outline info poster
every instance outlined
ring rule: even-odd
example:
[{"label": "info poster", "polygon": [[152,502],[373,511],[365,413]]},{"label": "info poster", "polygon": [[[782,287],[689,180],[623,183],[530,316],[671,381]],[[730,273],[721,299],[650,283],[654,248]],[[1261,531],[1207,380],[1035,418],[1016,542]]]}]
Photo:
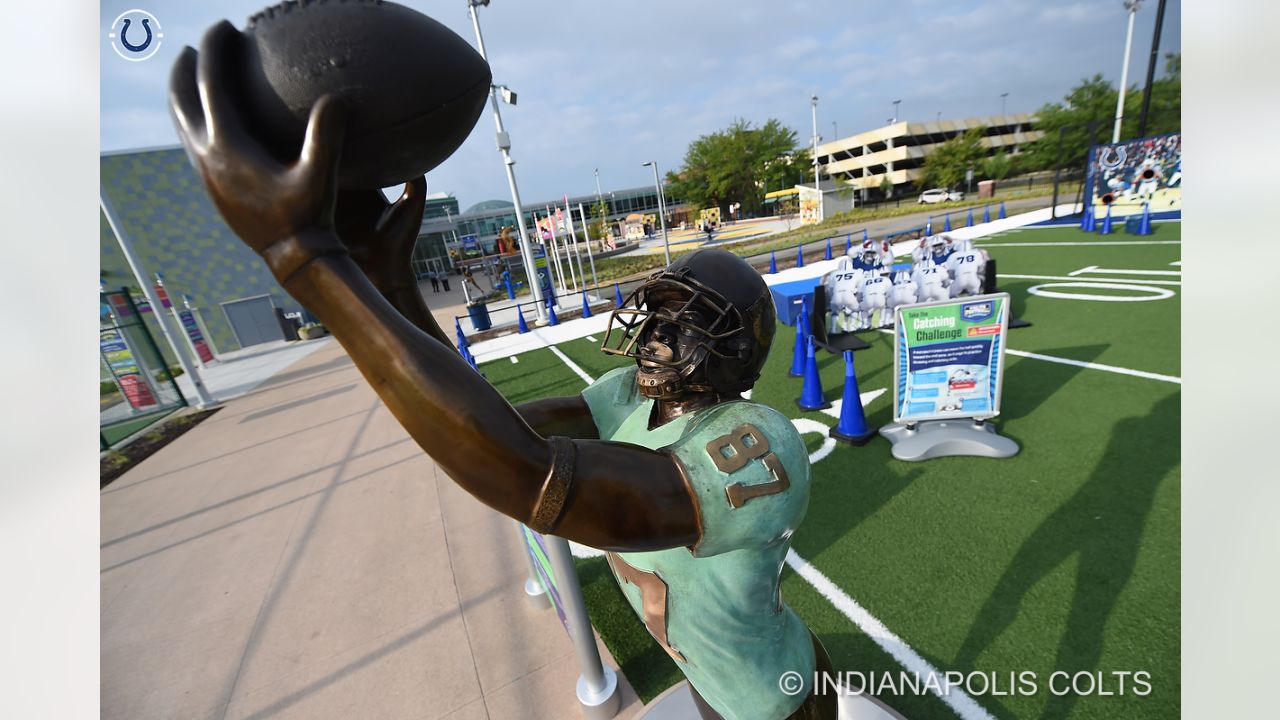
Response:
[{"label": "info poster", "polygon": [[1006,292],[898,307],[895,319],[895,354],[894,421],[902,423],[954,418],[987,418],[999,415],[1009,297]]}]

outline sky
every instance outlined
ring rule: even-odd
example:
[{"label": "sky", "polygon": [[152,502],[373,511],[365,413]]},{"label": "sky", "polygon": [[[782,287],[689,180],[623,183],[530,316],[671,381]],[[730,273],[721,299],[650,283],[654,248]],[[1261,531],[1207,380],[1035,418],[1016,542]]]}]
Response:
[{"label": "sky", "polygon": [[[818,132],[824,141],[879,127],[894,114],[892,101],[900,99],[899,120],[919,121],[998,114],[1007,91],[1007,112],[1030,112],[1061,98],[1082,79],[1100,73],[1114,84],[1120,80],[1127,20],[1121,0],[787,0],[647,0],[639,2],[588,0],[496,0],[478,10],[495,82],[518,92],[518,106],[502,106],[522,201],[528,204],[595,192],[595,168],[604,191],[652,184],[652,170],[641,163],[655,159],[661,171],[678,168],[690,142],[742,118],[757,126],[776,117],[807,146],[812,132],[810,96],[818,95]],[[242,29],[249,15],[265,6],[261,0],[194,3],[189,0],[101,0],[101,150],[110,151],[178,144],[165,101],[169,70],[184,45],[198,46],[205,29],[224,18]],[[454,194],[463,210],[486,199],[511,199],[488,107],[463,145],[427,177],[429,191]],[[106,36],[120,12],[141,7],[157,18],[164,33],[159,50],[144,62],[129,62],[116,55]],[[402,3],[431,16],[475,46],[466,0],[407,0]],[[1130,87],[1144,83],[1157,2],[1148,0],[1137,13],[1129,72]],[[1181,51],[1180,0],[1168,1],[1159,53]]]}]

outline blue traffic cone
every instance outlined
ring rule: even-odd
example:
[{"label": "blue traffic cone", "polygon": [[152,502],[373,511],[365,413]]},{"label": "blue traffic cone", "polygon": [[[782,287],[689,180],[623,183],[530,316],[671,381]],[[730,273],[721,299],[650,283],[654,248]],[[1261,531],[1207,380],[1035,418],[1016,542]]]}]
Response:
[{"label": "blue traffic cone", "polygon": [[544,302],[547,307],[553,307],[555,300],[554,295],[554,291],[544,291]]},{"label": "blue traffic cone", "polygon": [[810,321],[809,300],[809,296],[807,295],[801,297],[801,306],[800,321],[803,334],[807,337],[812,336],[812,329]]},{"label": "blue traffic cone", "polygon": [[829,260],[833,259],[831,241],[828,237],[826,245],[824,256],[824,260]]},{"label": "blue traffic cone", "polygon": [[802,245],[797,248],[797,254],[796,267],[801,269],[804,265],[803,247]]},{"label": "blue traffic cone", "polygon": [[593,316],[591,311],[589,305],[586,292],[584,291],[582,294],[582,312],[581,317],[585,319]]},{"label": "blue traffic cone", "polygon": [[1106,215],[1104,219],[1099,232],[1104,235],[1112,234],[1113,231],[1112,226],[1112,214],[1111,205],[1108,205]]},{"label": "blue traffic cone", "polygon": [[469,343],[465,335],[459,325],[456,329],[457,346],[461,349],[468,347]]},{"label": "blue traffic cone", "polygon": [[1092,210],[1092,205],[1086,205],[1082,217],[1080,224],[1080,230],[1086,232],[1092,232],[1091,226]]},{"label": "blue traffic cone", "polygon": [[949,232],[952,230],[949,213],[945,216],[943,232]]},{"label": "blue traffic cone", "polygon": [[805,345],[807,338],[801,318],[799,313],[792,322],[796,332],[793,354],[793,360],[791,368],[787,375],[793,377],[800,377],[804,374],[805,362]]},{"label": "blue traffic cone", "polygon": [[775,253],[771,251],[770,258],[769,270],[769,274],[775,274],[778,272],[776,264],[776,260]]},{"label": "blue traffic cone", "polygon": [[1149,235],[1153,232],[1151,224],[1150,212],[1149,207],[1149,203],[1144,203],[1143,212],[1136,234],[1139,235]]},{"label": "blue traffic cone", "polygon": [[849,233],[846,238],[846,242],[845,253],[848,254],[852,247],[851,233]]},{"label": "blue traffic cone", "polygon": [[558,319],[556,314],[555,309],[553,304],[549,304],[547,309],[548,315],[548,326],[554,326],[558,325]]},{"label": "blue traffic cone", "polygon": [[464,334],[460,322],[459,318],[455,317],[455,334],[460,338],[462,338]]},{"label": "blue traffic cone", "polygon": [[973,211],[971,207],[967,214],[967,226],[971,228],[974,224],[974,220]]},{"label": "blue traffic cone", "polygon": [[829,436],[837,440],[856,445],[864,445],[877,434],[876,430],[868,429],[864,409],[861,403],[860,394],[854,367],[853,351],[845,351],[845,382],[840,417],[837,426],[829,431]]},{"label": "blue traffic cone", "polygon": [[523,311],[517,306],[518,326],[518,333],[523,334],[529,332],[529,328],[523,315]]},{"label": "blue traffic cone", "polygon": [[982,222],[985,224],[991,222],[989,205],[985,205],[983,213],[983,218]]},{"label": "blue traffic cone", "polygon": [[1004,201],[1001,201],[999,209],[998,218],[1001,219],[1006,219],[1006,213]]},{"label": "blue traffic cone", "polygon": [[927,220],[924,233],[926,236],[930,236],[933,234],[932,229],[932,217],[929,217]]},{"label": "blue traffic cone", "polygon": [[621,307],[624,301],[618,283],[615,283],[615,307]]},{"label": "blue traffic cone", "polygon": [[869,241],[869,237],[867,229],[864,228],[863,233],[863,242],[865,243]]},{"label": "blue traffic cone", "polygon": [[504,285],[509,299],[514,300],[516,296],[512,280],[509,274],[507,274],[504,279]]},{"label": "blue traffic cone", "polygon": [[796,401],[801,410],[811,411],[829,408],[831,404],[825,400],[817,365],[816,356],[816,344],[813,339],[809,338],[806,349],[806,358],[802,391],[801,397]]}]

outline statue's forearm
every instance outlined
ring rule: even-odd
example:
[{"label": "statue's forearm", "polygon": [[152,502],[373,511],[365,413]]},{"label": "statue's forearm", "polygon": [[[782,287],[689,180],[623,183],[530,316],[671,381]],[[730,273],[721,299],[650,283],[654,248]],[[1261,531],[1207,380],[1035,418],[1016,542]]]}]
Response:
[{"label": "statue's forearm", "polygon": [[406,319],[418,328],[447,346],[453,347],[453,342],[438,324],[430,310],[423,300],[416,283],[415,283],[384,293],[384,297]]},{"label": "statue's forearm", "polygon": [[494,389],[459,356],[447,339],[425,333],[405,318],[373,287],[349,256],[336,254],[317,258],[298,267],[282,280],[286,289],[324,322],[386,405],[414,439],[455,481],[490,506],[515,518],[525,518],[536,503],[539,490],[551,464],[552,451],[547,441],[534,432]]}]

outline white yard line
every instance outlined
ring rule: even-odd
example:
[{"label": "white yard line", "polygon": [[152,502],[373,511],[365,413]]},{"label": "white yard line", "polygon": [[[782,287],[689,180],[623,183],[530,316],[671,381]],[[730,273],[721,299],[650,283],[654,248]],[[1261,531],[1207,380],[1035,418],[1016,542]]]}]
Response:
[{"label": "white yard line", "polygon": [[833,582],[793,550],[789,550],[786,559],[787,564],[835,607],[905,668],[923,680],[932,675],[938,682],[926,684],[928,688],[965,720],[994,717],[962,690],[953,687],[946,694],[937,689],[945,675],[940,672]]},{"label": "white yard line", "polygon": [[1181,244],[1180,240],[1170,240],[1168,241],[1075,241],[1053,242],[1012,242],[1008,243],[994,242],[984,242],[974,246],[980,248],[1031,247],[1097,246],[1149,245],[1170,245]]},{"label": "white yard line", "polygon": [[1083,274],[1101,274],[1110,273],[1112,274],[1150,276],[1175,276],[1179,277],[1182,275],[1181,271],[1153,270],[1125,269],[1116,269],[1102,268],[1098,266],[1091,266],[1068,273],[1073,277]]},{"label": "white yard line", "polygon": [[1072,282],[1100,282],[1111,281],[1128,284],[1157,285],[1181,286],[1181,281],[1165,280],[1145,280],[1129,278],[1114,278],[1094,277],[1084,278],[1073,276],[1053,276],[1031,275],[998,273],[998,279],[1021,279],[1055,281]]},{"label": "white yard line", "polygon": [[513,355],[509,357],[511,364],[518,364],[519,360],[517,356]]},{"label": "white yard line", "polygon": [[558,357],[563,362],[587,384],[589,385],[593,383],[594,379],[555,346],[549,346],[550,351]]},{"label": "white yard line", "polygon": [[1007,348],[1005,352],[1012,355],[1056,363],[1144,378],[1177,384],[1181,385],[1181,379],[1177,377],[1115,366],[1052,356]]}]

